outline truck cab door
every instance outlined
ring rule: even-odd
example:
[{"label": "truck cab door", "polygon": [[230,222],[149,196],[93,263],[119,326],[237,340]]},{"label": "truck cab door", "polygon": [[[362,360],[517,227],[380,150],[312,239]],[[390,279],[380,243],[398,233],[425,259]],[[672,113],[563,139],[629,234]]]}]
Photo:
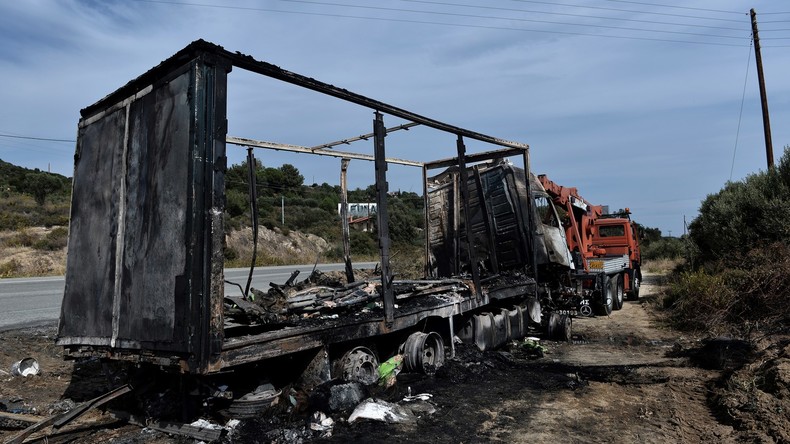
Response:
[{"label": "truck cab door", "polygon": [[564,229],[562,227],[555,208],[551,200],[545,195],[538,194],[534,196],[534,207],[535,213],[534,218],[536,221],[536,244],[538,248],[538,263],[544,264],[551,263],[564,266],[573,269],[575,268],[569,249]]}]

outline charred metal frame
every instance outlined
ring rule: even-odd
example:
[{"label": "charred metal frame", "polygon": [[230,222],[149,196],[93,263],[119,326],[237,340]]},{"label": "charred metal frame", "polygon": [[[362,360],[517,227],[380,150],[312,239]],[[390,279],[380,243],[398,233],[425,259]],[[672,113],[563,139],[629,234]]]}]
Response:
[{"label": "charred metal frame", "polygon": [[[429,162],[423,164],[423,189],[426,212],[426,227],[428,218],[427,214],[428,202],[428,171],[435,169],[457,166],[459,179],[453,182],[453,187],[460,187],[463,203],[469,202],[467,165],[484,162],[507,157],[521,156],[526,176],[527,184],[529,184],[530,163],[528,149],[513,148],[489,151],[466,155],[462,140],[459,135],[458,146],[458,156]],[[532,235],[535,231],[533,218],[521,215],[521,220],[528,220],[527,232],[520,224],[519,234],[522,238],[520,245],[524,246],[524,256],[530,258],[530,263],[534,265],[529,271],[529,275],[537,282],[537,267],[534,266],[537,262],[536,252]],[[472,272],[475,286],[479,288],[480,282],[474,251],[470,224],[468,218],[468,211],[466,215],[467,239],[470,245],[469,265]],[[454,202],[453,217],[455,257],[459,257],[458,234],[459,227],[458,220],[460,211],[459,203]],[[524,211],[528,214],[532,214],[533,199],[529,196],[525,196],[527,208],[516,207],[516,211]],[[486,230],[491,234],[492,219],[487,207],[483,205],[485,217],[485,222],[490,229]],[[426,259],[430,253],[430,240],[426,235],[425,249]],[[491,251],[493,267],[498,268],[496,250]],[[475,167],[475,181],[480,182],[479,173]],[[482,187],[478,184],[478,191],[482,192]],[[458,195],[457,190],[453,190],[453,195]],[[426,276],[429,267],[426,263]]]},{"label": "charred metal frame", "polygon": [[[69,288],[79,277],[82,257],[71,257],[57,343],[65,347],[67,356],[99,356],[180,367],[183,372],[207,374],[235,365],[325,345],[329,342],[384,334],[409,328],[429,317],[449,318],[484,305],[488,300],[483,294],[473,257],[471,266],[476,296],[453,290],[454,300],[427,308],[396,311],[389,260],[389,234],[387,211],[387,163],[422,167],[425,188],[428,169],[458,165],[463,177],[460,184],[464,202],[469,198],[466,164],[519,154],[524,156],[525,170],[529,172],[528,145],[497,138],[441,122],[278,67],[204,41],[198,40],[98,102],[81,110],[80,133],[75,159],[79,159],[85,129],[120,110],[126,110],[125,137],[120,144],[123,154],[112,154],[123,160],[118,178],[127,177],[126,150],[129,143],[129,107],[156,94],[178,76],[189,73],[189,88],[186,100],[190,115],[187,142],[189,146],[186,211],[183,229],[186,238],[178,246],[187,250],[183,275],[175,275],[172,331],[162,330],[162,339],[136,340],[132,326],[120,333],[119,323],[128,322],[130,300],[139,296],[146,305],[153,296],[129,292],[131,274],[123,275],[120,266],[125,266],[123,252],[140,239],[124,237],[126,192],[133,191],[136,184],[112,179],[113,196],[102,196],[112,206],[121,201],[121,209],[112,208],[118,221],[107,233],[116,239],[115,262],[106,265],[115,272],[114,289]],[[227,143],[246,146],[338,157],[343,159],[343,176],[349,159],[373,161],[375,165],[379,238],[382,272],[384,319],[350,320],[320,327],[290,328],[231,338],[225,336],[223,318],[224,285],[223,258],[223,218]],[[233,66],[374,110],[373,133],[310,148],[227,136],[227,76]],[[407,130],[417,124],[455,135],[457,157],[428,163],[386,157],[384,141],[388,131]],[[108,333],[100,326],[93,329],[78,316],[78,311],[92,301],[90,293],[112,300],[112,332]],[[373,137],[374,155],[335,151],[332,147]],[[508,149],[467,155],[464,138],[500,146]],[[400,118],[409,122],[386,130],[383,114]],[[148,140],[148,150],[140,156],[159,154],[157,140]],[[101,324],[107,319],[99,307],[94,321]],[[151,137],[146,126],[131,136]],[[102,153],[106,148],[100,144],[91,146],[95,153]],[[472,233],[468,232],[469,251],[475,250]],[[174,339],[169,342],[165,334],[172,334]],[[91,252],[88,244],[82,252]],[[145,305],[136,310],[151,308]]]}]

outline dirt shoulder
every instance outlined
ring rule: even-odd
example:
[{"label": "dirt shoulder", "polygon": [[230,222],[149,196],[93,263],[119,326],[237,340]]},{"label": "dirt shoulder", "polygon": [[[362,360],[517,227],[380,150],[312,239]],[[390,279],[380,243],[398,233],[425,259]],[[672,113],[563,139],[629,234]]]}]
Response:
[{"label": "dirt shoulder", "polygon": [[[395,387],[376,396],[398,403],[407,393],[429,393],[436,411],[408,423],[388,424],[366,420],[347,423],[349,411],[330,413],[335,422],[330,438],[305,428],[310,413],[286,414],[276,418],[243,420],[223,442],[283,442],[306,441],[331,442],[621,442],[788,442],[790,343],[786,337],[761,337],[746,353],[734,346],[741,342],[705,340],[664,327],[657,317],[652,303],[658,290],[656,275],[645,278],[640,301],[626,302],[624,308],[605,318],[574,319],[574,342],[540,341],[546,350],[543,357],[536,357],[519,342],[498,351],[480,352],[466,345],[457,345],[456,354],[434,377],[400,374]],[[44,415],[67,408],[69,400],[79,402],[101,393],[104,377],[98,362],[63,362],[60,349],[53,345],[54,326],[0,333],[0,368],[7,370],[13,362],[29,355],[38,358],[43,373],[27,379],[0,373],[0,399],[6,411]],[[47,439],[51,442],[93,441],[100,442],[192,442],[126,424],[100,412],[95,412]],[[0,422],[0,441],[17,433],[19,424]]]},{"label": "dirt shoulder", "polygon": [[369,424],[339,426],[334,441],[365,440],[372,436],[420,442],[599,442],[645,443],[731,441],[737,437],[732,427],[720,423],[709,405],[709,389],[721,376],[721,371],[701,369],[692,365],[682,351],[696,348],[700,344],[696,339],[662,327],[651,313],[648,301],[655,292],[654,279],[648,278],[642,288],[644,297],[640,302],[626,302],[624,308],[607,318],[574,319],[574,339],[573,343],[543,342],[547,350],[543,358],[530,360],[513,345],[506,351],[484,353],[468,352],[464,362],[452,363],[432,381],[420,384],[418,389],[430,392],[439,406],[437,413],[418,422],[417,427],[401,430]]}]

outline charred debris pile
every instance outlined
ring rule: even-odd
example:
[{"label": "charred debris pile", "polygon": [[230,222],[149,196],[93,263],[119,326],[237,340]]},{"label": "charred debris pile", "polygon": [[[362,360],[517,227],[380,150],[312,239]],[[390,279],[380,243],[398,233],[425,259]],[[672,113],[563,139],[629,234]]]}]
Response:
[{"label": "charred debris pile", "polygon": [[[340,271],[323,272],[315,268],[306,279],[298,280],[298,269],[283,285],[271,282],[267,291],[251,288],[247,298],[240,296],[226,296],[224,306],[226,319],[225,324],[226,328],[237,326],[267,325],[273,327],[303,324],[312,320],[317,322],[369,315],[380,316],[383,310],[380,269],[355,269],[354,274],[356,279],[349,284],[346,274]],[[462,276],[457,278],[437,279],[395,280],[391,283],[397,304],[404,308],[412,306],[429,306],[435,303],[446,303],[473,294],[475,290],[471,277]],[[525,277],[517,271],[489,276],[481,281],[483,293],[497,292],[515,285],[523,285]]]}]

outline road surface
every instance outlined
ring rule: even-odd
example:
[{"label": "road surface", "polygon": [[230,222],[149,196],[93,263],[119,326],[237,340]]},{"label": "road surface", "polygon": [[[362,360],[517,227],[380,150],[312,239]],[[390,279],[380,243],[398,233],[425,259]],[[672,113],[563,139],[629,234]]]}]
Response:
[{"label": "road surface", "polygon": [[[28,325],[46,324],[58,321],[64,289],[64,277],[23,278],[0,279],[0,331]],[[313,265],[286,265],[288,266],[256,267],[251,286],[266,291],[269,287],[269,282],[284,283],[295,269],[300,271],[299,279],[305,279],[313,269]],[[237,283],[243,288],[246,284],[249,269],[225,269],[225,280]],[[333,271],[345,269],[343,264],[318,264],[320,271]],[[240,295],[241,291],[238,286],[225,284],[225,295],[235,296]],[[355,268],[372,268],[376,263],[355,263]]]}]

